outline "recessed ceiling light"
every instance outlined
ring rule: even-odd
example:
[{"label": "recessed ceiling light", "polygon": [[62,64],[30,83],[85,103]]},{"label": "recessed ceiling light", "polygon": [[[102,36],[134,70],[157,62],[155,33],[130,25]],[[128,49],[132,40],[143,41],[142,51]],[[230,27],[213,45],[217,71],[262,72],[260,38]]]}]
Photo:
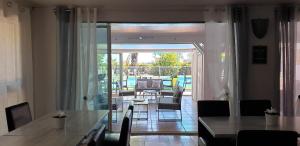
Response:
[{"label": "recessed ceiling light", "polygon": [[144,38],[141,36],[139,36],[139,40],[142,40]]}]

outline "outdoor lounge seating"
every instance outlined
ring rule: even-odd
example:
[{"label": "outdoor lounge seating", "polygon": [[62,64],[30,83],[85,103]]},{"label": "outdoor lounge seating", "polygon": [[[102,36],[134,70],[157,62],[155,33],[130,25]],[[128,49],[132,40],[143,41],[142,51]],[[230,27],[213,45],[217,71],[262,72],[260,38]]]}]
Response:
[{"label": "outdoor lounge seating", "polygon": [[174,96],[173,97],[169,97],[159,98],[158,105],[158,120],[160,120],[160,118],[159,114],[161,109],[178,110],[180,111],[180,120],[182,120],[182,118],[181,103],[183,92],[184,92],[184,88],[183,88],[179,86],[178,87],[174,92]]},{"label": "outdoor lounge seating", "polygon": [[137,79],[135,89],[136,92],[141,92],[145,90],[154,90],[159,91],[161,90],[163,86],[162,81],[161,79]]},{"label": "outdoor lounge seating", "polygon": [[[154,90],[158,92],[162,89],[163,85],[163,83],[161,79],[137,79],[135,87],[135,92],[137,95],[137,92],[143,92],[145,90]],[[137,96],[136,94],[135,97]]]}]

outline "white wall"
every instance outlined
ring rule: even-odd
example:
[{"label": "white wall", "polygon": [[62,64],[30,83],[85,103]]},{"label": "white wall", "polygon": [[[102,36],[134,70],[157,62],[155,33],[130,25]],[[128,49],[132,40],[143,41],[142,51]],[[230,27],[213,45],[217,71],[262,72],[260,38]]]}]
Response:
[{"label": "white wall", "polygon": [[55,89],[56,91],[56,18],[53,12],[53,8],[47,7],[49,8],[34,8],[32,11],[32,37],[34,70],[34,96],[35,114],[37,118],[51,112],[55,111],[56,106],[55,104],[56,94]]},{"label": "white wall", "polygon": [[[246,93],[247,97],[253,99],[272,99],[272,105],[278,109],[279,109],[279,99],[275,99],[274,96],[276,83],[275,82],[275,61],[279,58],[275,58],[275,51],[276,47],[275,36],[275,19],[274,10],[275,6],[250,6],[249,9],[249,47],[249,57],[248,80],[248,85]],[[251,21],[254,18],[269,18],[269,27],[267,33],[265,37],[261,39],[256,38],[252,32]],[[256,45],[263,45],[267,46],[267,64],[252,64],[252,47]]]}]

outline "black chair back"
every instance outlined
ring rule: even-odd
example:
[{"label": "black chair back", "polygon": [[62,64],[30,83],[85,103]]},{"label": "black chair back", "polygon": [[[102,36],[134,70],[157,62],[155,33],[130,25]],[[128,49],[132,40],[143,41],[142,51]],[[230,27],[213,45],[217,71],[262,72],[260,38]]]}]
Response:
[{"label": "black chair back", "polygon": [[32,121],[32,118],[29,105],[27,102],[26,102],[19,104],[5,108],[6,115],[8,128],[8,131],[11,131],[28,123]]},{"label": "black chair back", "polygon": [[298,135],[297,132],[291,131],[284,131],[264,130],[242,130],[244,131],[239,131],[237,138],[237,146],[297,146],[297,139]]},{"label": "black chair back", "polygon": [[220,116],[230,116],[229,103],[228,101],[214,100],[199,100],[198,103],[198,117],[203,117]]},{"label": "black chair back", "polygon": [[122,146],[129,146],[130,142],[131,130],[132,123],[133,113],[131,110],[128,110],[125,115],[123,119],[120,135],[119,141],[119,145]]},{"label": "black chair back", "polygon": [[271,101],[269,100],[241,100],[240,103],[240,115],[243,116],[265,116],[265,113],[266,109],[270,109],[271,107]]},{"label": "black chair back", "polygon": [[105,127],[106,126],[102,125],[97,132],[93,137],[88,144],[88,146],[103,146],[103,144],[105,137]]},{"label": "black chair back", "polygon": [[129,105],[128,108],[129,111],[130,109],[133,113],[134,107],[133,105]]}]

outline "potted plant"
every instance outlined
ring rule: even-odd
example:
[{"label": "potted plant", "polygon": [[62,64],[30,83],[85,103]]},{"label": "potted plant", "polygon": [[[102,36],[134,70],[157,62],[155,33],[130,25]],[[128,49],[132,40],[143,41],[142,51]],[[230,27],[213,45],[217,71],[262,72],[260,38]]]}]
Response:
[{"label": "potted plant", "polygon": [[56,128],[59,129],[64,129],[65,124],[66,116],[64,112],[61,111],[59,112],[54,116],[53,117],[55,120],[56,118]]}]

